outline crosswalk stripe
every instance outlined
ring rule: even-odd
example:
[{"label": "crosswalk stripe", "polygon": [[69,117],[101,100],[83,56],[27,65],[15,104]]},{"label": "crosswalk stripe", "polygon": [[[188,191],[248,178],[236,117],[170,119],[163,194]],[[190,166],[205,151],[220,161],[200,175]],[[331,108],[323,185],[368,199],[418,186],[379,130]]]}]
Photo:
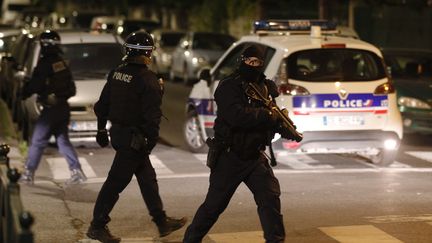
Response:
[{"label": "crosswalk stripe", "polygon": [[[46,159],[48,163],[54,179],[59,180],[67,179],[70,178],[70,173],[69,166],[65,158],[61,157],[56,157],[52,158],[48,158]],[[96,177],[96,174],[88,162],[85,157],[78,157],[79,161],[81,165],[82,170],[83,170],[85,175],[89,178],[93,178]]]},{"label": "crosswalk stripe", "polygon": [[422,151],[406,151],[405,153],[414,157],[427,161],[432,163],[432,152]]},{"label": "crosswalk stripe", "polygon": [[201,162],[201,163],[205,164],[207,159],[207,154],[203,153],[195,153],[197,154],[193,154],[195,158]]},{"label": "crosswalk stripe", "polygon": [[53,158],[48,158],[46,159],[48,163],[54,179],[59,180],[66,179],[70,178],[70,171],[68,165],[66,161],[63,157],[57,157]]},{"label": "crosswalk stripe", "polygon": [[150,160],[155,170],[158,175],[161,174],[173,174],[174,172],[164,165],[164,164],[158,157],[154,155],[150,155]]},{"label": "crosswalk stripe", "polygon": [[277,156],[277,161],[282,164],[286,165],[294,169],[306,170],[309,169],[330,169],[334,168],[333,166],[325,164],[320,165],[318,161],[312,158],[306,154],[301,154],[296,156],[292,156],[286,155],[282,153]]},{"label": "crosswalk stripe", "polygon": [[395,161],[388,167],[393,168],[412,168],[412,166],[408,165],[407,164],[396,161]]},{"label": "crosswalk stripe", "polygon": [[377,243],[401,243],[403,242],[379,229],[371,225],[354,225],[352,226],[348,226],[326,227],[320,227],[319,229],[326,234],[341,243],[368,243],[372,242]]},{"label": "crosswalk stripe", "polygon": [[[123,243],[149,243],[160,242],[158,241],[154,241],[156,240],[152,237],[146,237],[142,238],[122,238],[121,241]],[[100,241],[89,239],[82,239],[77,242],[79,243],[100,243]]]},{"label": "crosswalk stripe", "polygon": [[90,165],[86,159],[87,158],[81,158],[80,156],[79,160],[81,164],[81,167],[83,171],[87,178],[92,178],[96,177],[96,173],[95,172]]},{"label": "crosswalk stripe", "polygon": [[263,232],[261,231],[253,231],[251,232],[244,232],[226,233],[208,234],[209,238],[215,242],[220,243],[231,243],[240,242],[257,243],[261,243],[264,241],[263,236]]}]

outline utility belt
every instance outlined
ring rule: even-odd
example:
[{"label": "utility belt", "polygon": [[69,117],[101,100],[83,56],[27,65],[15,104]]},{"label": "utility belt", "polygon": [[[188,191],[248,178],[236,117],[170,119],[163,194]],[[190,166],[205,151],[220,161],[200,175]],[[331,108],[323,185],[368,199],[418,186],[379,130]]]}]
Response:
[{"label": "utility belt", "polygon": [[259,158],[261,154],[265,149],[266,143],[248,143],[244,141],[240,143],[236,143],[236,141],[231,139],[231,141],[227,142],[213,137],[209,137],[206,141],[207,146],[208,145],[209,149],[207,157],[206,165],[211,169],[215,167],[218,159],[223,152],[232,152],[236,154],[241,160],[254,160]]},{"label": "utility belt", "polygon": [[137,152],[146,150],[148,146],[148,140],[141,128],[137,126],[127,126],[116,123],[112,125],[110,131],[111,141],[113,148],[117,150],[120,149],[132,149]]}]

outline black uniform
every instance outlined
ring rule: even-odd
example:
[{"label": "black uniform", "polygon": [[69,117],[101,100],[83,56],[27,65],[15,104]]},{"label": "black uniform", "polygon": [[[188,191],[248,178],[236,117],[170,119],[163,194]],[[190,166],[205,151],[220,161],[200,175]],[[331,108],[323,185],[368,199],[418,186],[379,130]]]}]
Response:
[{"label": "black uniform", "polygon": [[[110,73],[99,99],[95,106],[95,112],[98,118],[98,129],[104,129],[108,119],[112,124],[110,131],[111,142],[116,154],[107,178],[101,189],[95,205],[92,224],[97,228],[103,227],[110,221],[109,214],[117,201],[120,194],[131,181],[133,174],[137,178],[141,193],[151,215],[156,223],[166,217],[159,194],[155,171],[149,160],[149,154],[157,142],[161,114],[162,89],[155,74],[149,70],[145,64],[133,63],[126,62],[115,69]],[[147,144],[136,150],[131,147],[131,141],[136,134],[146,138]]]},{"label": "black uniform", "polygon": [[[238,71],[221,81],[215,92],[215,99],[218,109],[214,127],[216,140],[224,144],[224,149],[216,163],[211,170],[209,191],[204,202],[199,208],[191,224],[185,232],[184,243],[195,243],[201,241],[225,209],[240,183],[244,182],[252,192],[256,203],[258,207],[258,211],[266,242],[283,242],[285,235],[280,202],[280,188],[279,183],[267,161],[266,157],[262,154],[274,134],[274,123],[268,110],[248,98],[244,90],[247,81]],[[257,82],[263,91],[268,93],[274,97],[278,95],[277,89],[274,83],[261,75]]]}]

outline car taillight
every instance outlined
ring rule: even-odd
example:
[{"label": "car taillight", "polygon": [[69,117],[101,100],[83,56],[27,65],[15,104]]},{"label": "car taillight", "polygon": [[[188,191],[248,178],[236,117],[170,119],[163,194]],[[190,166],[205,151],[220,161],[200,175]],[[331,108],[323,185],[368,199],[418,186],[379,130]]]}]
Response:
[{"label": "car taillight", "polygon": [[395,93],[395,89],[391,81],[389,81],[385,83],[380,85],[375,89],[374,94],[377,95],[383,95],[388,94]]},{"label": "car taillight", "polygon": [[299,95],[308,95],[310,94],[308,90],[301,86],[290,84],[284,83],[286,84],[280,84],[278,88],[279,88],[280,95],[281,94],[286,95],[290,95],[294,96]]}]

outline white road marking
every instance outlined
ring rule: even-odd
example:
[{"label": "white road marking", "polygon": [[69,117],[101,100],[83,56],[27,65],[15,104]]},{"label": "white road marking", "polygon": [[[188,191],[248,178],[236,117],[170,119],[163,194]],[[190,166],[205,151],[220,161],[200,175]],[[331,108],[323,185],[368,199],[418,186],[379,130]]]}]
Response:
[{"label": "white road marking", "polygon": [[352,226],[348,226],[326,227],[320,227],[319,229],[329,236],[341,243],[368,243],[372,242],[377,243],[401,243],[403,242],[379,229],[371,225],[354,225]]},{"label": "white road marking", "polygon": [[282,155],[277,156],[277,162],[286,165],[294,169],[302,170],[323,169],[333,169],[334,167],[330,165],[322,164],[320,166],[319,161],[318,161],[312,158],[306,154],[304,154],[293,156],[281,154]]},{"label": "white road marking", "polygon": [[70,178],[70,171],[68,165],[68,164],[65,159],[66,158],[60,157],[56,157],[58,158],[47,158],[46,160],[48,163],[54,179],[57,180],[67,179]]},{"label": "white road marking", "polygon": [[79,160],[81,164],[81,167],[83,171],[87,178],[92,178],[96,177],[96,174],[86,159],[80,157]]},{"label": "white road marking", "polygon": [[192,155],[194,156],[194,157],[201,162],[201,163],[206,164],[207,156],[207,154],[203,153],[197,153]]},{"label": "white road marking", "polygon": [[[69,166],[65,158],[61,157],[56,157],[52,158],[48,158],[46,159],[49,165],[49,167],[55,180],[62,180],[70,178],[70,173]],[[96,175],[94,171],[86,159],[82,157],[77,158],[79,159],[82,169],[83,170],[85,175],[89,178],[96,177]]]},{"label": "white road marking", "polygon": [[[122,238],[121,241],[123,243],[148,243],[161,242],[152,237],[145,237],[143,238]],[[82,239],[77,241],[79,242],[77,243],[100,243],[100,241],[89,239]]]},{"label": "white road marking", "polygon": [[150,155],[150,160],[156,172],[156,174],[166,175],[167,174],[174,174],[173,170],[172,172],[168,167],[167,168],[164,164],[158,157],[154,155]]},{"label": "white road marking", "polygon": [[262,231],[253,231],[251,232],[242,232],[226,233],[208,234],[209,238],[215,242],[220,243],[232,243],[239,242],[258,243],[262,243],[264,240]]},{"label": "white road marking", "polygon": [[412,168],[412,166],[408,165],[407,164],[396,161],[395,161],[388,167],[393,168]]},{"label": "white road marking", "polygon": [[406,151],[405,153],[417,158],[427,161],[432,163],[432,152],[422,151]]},{"label": "white road marking", "polygon": [[369,222],[374,223],[396,223],[415,222],[419,222],[432,221],[432,214],[422,214],[418,215],[413,215],[415,216],[409,215],[391,215],[377,216],[365,217]]}]

